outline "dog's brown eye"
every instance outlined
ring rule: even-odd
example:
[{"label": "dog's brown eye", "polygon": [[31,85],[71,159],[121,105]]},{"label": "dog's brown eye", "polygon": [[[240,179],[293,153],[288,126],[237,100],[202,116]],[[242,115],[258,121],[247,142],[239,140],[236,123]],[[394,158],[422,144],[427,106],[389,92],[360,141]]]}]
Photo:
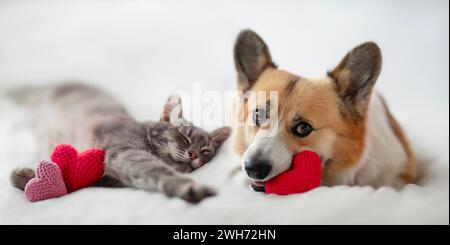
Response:
[{"label": "dog's brown eye", "polygon": [[259,108],[255,110],[253,114],[253,120],[256,126],[258,126],[258,127],[262,125],[266,119],[266,113],[264,109],[261,109]]},{"label": "dog's brown eye", "polygon": [[309,135],[313,130],[313,128],[309,123],[305,122],[300,122],[294,127],[292,131],[293,131],[294,135],[298,136],[299,137],[305,137]]}]

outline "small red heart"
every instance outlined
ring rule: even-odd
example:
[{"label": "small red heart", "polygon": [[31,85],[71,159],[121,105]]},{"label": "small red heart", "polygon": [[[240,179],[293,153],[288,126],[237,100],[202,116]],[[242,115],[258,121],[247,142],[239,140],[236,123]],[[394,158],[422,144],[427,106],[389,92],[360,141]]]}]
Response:
[{"label": "small red heart", "polygon": [[63,195],[67,194],[67,191],[60,168],[54,163],[46,161],[41,161],[36,169],[36,177],[32,179],[26,184],[25,189],[25,197],[32,202],[63,196]]},{"label": "small red heart", "polygon": [[293,163],[293,167],[289,170],[280,174],[274,178],[270,180],[265,183],[265,192],[269,194],[286,195],[296,193],[303,193],[312,189],[316,187],[320,186],[321,174],[322,174],[321,163],[320,157],[315,153],[311,151],[303,151],[294,155]]},{"label": "small red heart", "polygon": [[68,192],[72,192],[91,185],[101,178],[104,172],[104,151],[100,149],[92,148],[85,151],[79,154],[76,149],[69,145],[63,145],[65,144],[56,146],[51,156],[51,160],[60,167]]}]

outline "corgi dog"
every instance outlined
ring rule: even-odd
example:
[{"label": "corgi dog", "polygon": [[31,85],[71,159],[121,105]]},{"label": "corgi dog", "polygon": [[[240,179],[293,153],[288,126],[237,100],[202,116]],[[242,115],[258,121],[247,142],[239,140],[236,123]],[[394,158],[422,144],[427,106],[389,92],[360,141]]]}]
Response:
[{"label": "corgi dog", "polygon": [[[380,48],[374,42],[366,42],[352,49],[333,70],[329,71],[324,77],[316,79],[307,78],[277,68],[273,61],[267,45],[259,35],[250,30],[244,30],[238,35],[234,48],[235,67],[237,72],[237,85],[241,100],[240,106],[236,106],[236,122],[234,132],[234,149],[241,157],[241,165],[255,191],[264,191],[264,182],[291,168],[293,155],[306,149],[313,151],[320,156],[322,163],[322,175],[321,184],[326,186],[341,185],[367,185],[375,187],[388,186],[399,188],[416,179],[416,164],[415,155],[402,128],[390,112],[384,98],[373,88],[381,71],[382,59]],[[250,103],[251,96],[262,92],[266,94],[276,92],[276,104],[271,96],[267,99],[255,99]]]}]

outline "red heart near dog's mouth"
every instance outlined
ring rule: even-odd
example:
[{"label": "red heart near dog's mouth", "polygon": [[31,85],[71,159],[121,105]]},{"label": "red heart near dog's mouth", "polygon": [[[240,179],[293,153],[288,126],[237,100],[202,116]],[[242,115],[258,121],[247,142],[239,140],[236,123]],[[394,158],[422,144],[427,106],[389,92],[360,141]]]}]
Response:
[{"label": "red heart near dog's mouth", "polygon": [[286,195],[296,193],[302,193],[310,190],[316,187],[320,186],[321,176],[322,171],[321,166],[322,161],[316,153],[311,151],[303,151],[294,155],[291,168],[268,180],[264,181],[251,180],[250,184],[253,190],[259,192],[264,192],[268,194]]},{"label": "red heart near dog's mouth", "polygon": [[319,156],[314,152],[310,151],[303,151],[294,155],[291,169],[282,173],[266,182],[265,185],[265,193],[270,194],[285,195],[297,193],[303,193],[320,186],[322,170],[321,165],[321,160]]}]

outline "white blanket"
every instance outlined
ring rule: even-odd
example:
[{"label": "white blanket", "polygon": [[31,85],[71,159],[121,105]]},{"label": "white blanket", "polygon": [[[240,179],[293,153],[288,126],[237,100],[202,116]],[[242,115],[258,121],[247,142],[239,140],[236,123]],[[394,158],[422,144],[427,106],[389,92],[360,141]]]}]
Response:
[{"label": "white blanket", "polygon": [[194,206],[177,199],[170,199],[161,194],[126,188],[121,189],[87,188],[60,198],[33,203],[26,200],[22,192],[11,187],[8,181],[9,172],[16,166],[35,165],[39,151],[39,139],[34,138],[31,127],[24,122],[28,115],[22,108],[4,99],[0,101],[0,224],[449,224],[449,157],[448,70],[448,1],[372,1],[350,1],[338,4],[334,1],[241,2],[222,1],[215,4],[203,1],[160,1],[148,2],[126,1],[72,2],[8,1],[0,2],[0,87],[3,92],[6,88],[27,84],[35,85],[75,78],[95,84],[115,94],[138,119],[157,119],[166,96],[176,90],[192,91],[192,84],[198,82],[204,90],[232,91],[235,87],[232,52],[234,38],[240,29],[250,27],[259,32],[266,40],[276,61],[280,61],[280,67],[304,76],[320,76],[338,62],[345,52],[362,41],[373,40],[379,42],[384,54],[384,67],[377,87],[385,94],[394,113],[410,135],[420,161],[420,168],[423,179],[416,185],[408,185],[400,191],[387,187],[380,188],[339,186],[333,187],[321,187],[304,194],[285,196],[269,196],[251,191],[248,187],[227,177],[228,171],[240,162],[231,150],[231,142],[227,142],[214,160],[193,174],[193,179],[218,189],[218,195]]}]

